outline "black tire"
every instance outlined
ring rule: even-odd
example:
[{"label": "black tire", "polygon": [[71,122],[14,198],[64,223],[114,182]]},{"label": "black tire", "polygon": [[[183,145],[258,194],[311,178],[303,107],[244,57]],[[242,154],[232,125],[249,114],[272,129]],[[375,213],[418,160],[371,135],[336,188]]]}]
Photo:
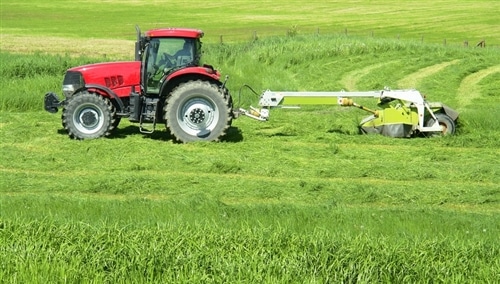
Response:
[{"label": "black tire", "polygon": [[69,98],[63,110],[62,119],[62,125],[67,131],[70,137],[76,139],[93,139],[105,136],[109,136],[111,132],[117,124],[116,121],[116,112],[114,107],[111,103],[109,99],[97,94],[86,92],[82,92]]},{"label": "black tire", "polygon": [[234,113],[232,112],[233,106],[233,101],[232,97],[229,92],[230,91],[226,89],[224,90],[224,94],[226,101],[227,105],[230,110],[230,119],[228,123],[228,126],[230,126],[232,125],[232,121],[234,117]]},{"label": "black tire", "polygon": [[[433,133],[433,136],[442,136],[451,135],[455,134],[456,129],[456,125],[454,121],[447,115],[443,113],[435,113],[436,118],[440,126],[442,127],[442,131],[440,132]],[[435,121],[432,117],[426,122],[426,126],[428,127],[432,126],[435,122]]]},{"label": "black tire", "polygon": [[121,117],[115,117],[114,121],[112,125],[112,129],[109,131],[112,131],[116,129],[121,121]]},{"label": "black tire", "polygon": [[167,100],[164,108],[165,114],[166,126],[177,141],[185,143],[195,141],[218,141],[224,136],[226,131],[230,125],[232,120],[230,101],[217,85],[205,81],[190,81],[180,85],[172,91],[171,95]]},{"label": "black tire", "polygon": [[66,129],[66,124],[64,120],[64,114],[66,111],[67,110],[63,107],[61,115],[61,120],[63,128]]}]

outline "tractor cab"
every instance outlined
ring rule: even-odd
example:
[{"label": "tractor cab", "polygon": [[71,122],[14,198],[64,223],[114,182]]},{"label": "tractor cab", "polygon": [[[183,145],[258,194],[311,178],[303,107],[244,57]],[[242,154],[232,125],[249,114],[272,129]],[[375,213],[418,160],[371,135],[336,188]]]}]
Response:
[{"label": "tractor cab", "polygon": [[147,31],[143,37],[138,30],[138,40],[136,56],[136,60],[142,60],[142,71],[141,73],[144,91],[148,95],[154,96],[159,94],[162,84],[167,76],[179,70],[188,67],[199,66],[201,58],[201,43],[200,39],[203,35],[203,31],[191,29],[159,29]]}]

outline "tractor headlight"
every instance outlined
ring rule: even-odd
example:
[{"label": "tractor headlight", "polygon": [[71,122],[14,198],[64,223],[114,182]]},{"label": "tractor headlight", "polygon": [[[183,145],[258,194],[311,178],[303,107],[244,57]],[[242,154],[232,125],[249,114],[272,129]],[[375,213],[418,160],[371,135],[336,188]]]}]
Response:
[{"label": "tractor headlight", "polygon": [[67,97],[72,96],[75,91],[79,89],[85,85],[82,74],[79,72],[71,71],[67,71],[64,78],[62,89],[63,94]]},{"label": "tractor headlight", "polygon": [[75,88],[74,85],[63,85],[62,90],[63,94],[67,97],[74,93]]}]

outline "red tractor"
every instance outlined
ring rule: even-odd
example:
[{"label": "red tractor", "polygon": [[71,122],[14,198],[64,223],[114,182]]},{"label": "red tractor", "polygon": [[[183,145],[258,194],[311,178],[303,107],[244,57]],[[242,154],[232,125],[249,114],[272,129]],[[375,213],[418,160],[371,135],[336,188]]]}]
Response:
[{"label": "red tractor", "polygon": [[[143,133],[152,133],[155,129],[156,123],[165,123],[168,130],[179,142],[202,141],[216,141],[224,136],[234,117],[232,109],[232,98],[224,82],[220,81],[220,73],[211,66],[201,64],[201,39],[204,35],[201,30],[173,28],[148,30],[143,35],[137,26],[137,41],[135,47],[135,61],[102,63],[88,65],[71,68],[66,72],[62,88],[65,98],[61,102],[55,93],[47,93],[44,100],[45,110],[54,113],[62,106],[62,125],[71,137],[77,139],[92,139],[110,135],[124,116],[132,122],[139,123],[139,130]],[[150,123],[149,129],[144,128],[144,123]]]}]

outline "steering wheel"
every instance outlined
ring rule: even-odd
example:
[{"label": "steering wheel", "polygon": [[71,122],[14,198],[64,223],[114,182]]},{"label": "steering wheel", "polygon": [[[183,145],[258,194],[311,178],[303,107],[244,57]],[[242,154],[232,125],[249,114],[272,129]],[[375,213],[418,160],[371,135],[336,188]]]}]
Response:
[{"label": "steering wheel", "polygon": [[170,68],[175,66],[175,57],[167,53],[163,53],[162,56],[161,60],[159,62],[159,66],[160,66],[164,65],[166,68]]},{"label": "steering wheel", "polygon": [[164,53],[161,55],[161,59],[159,60],[157,65],[154,65],[154,70],[151,75],[150,77],[155,77],[161,73],[161,72],[165,72],[165,69],[169,69],[175,66],[175,62],[174,57],[166,53]]}]

